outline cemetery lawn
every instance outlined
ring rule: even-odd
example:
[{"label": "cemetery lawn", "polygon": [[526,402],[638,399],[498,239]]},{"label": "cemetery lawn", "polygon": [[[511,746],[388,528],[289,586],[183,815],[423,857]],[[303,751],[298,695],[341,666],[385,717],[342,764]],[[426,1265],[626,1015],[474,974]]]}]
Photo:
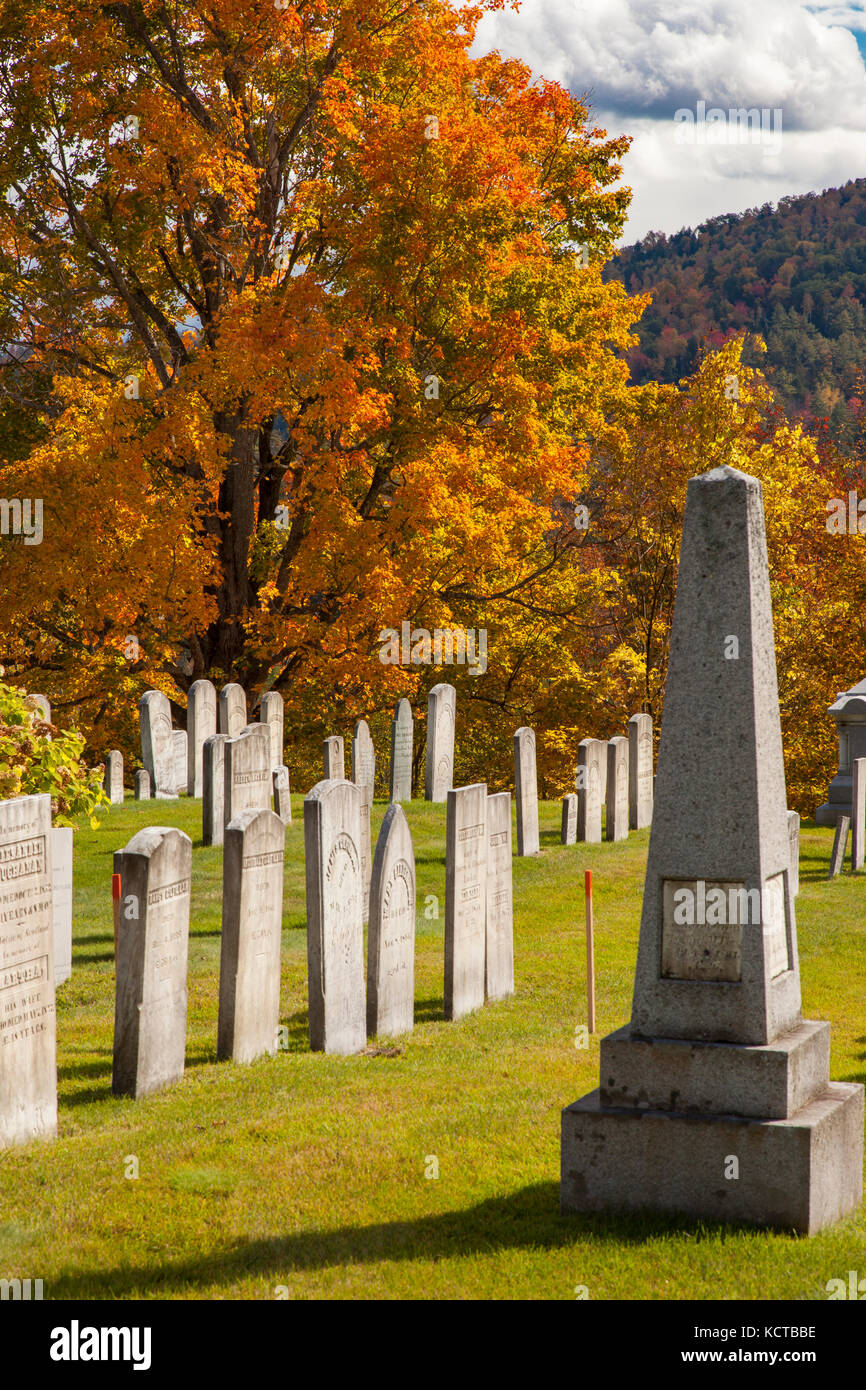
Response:
[{"label": "cemetery lawn", "polygon": [[[648,830],[616,845],[560,846],[558,802],[540,804],[541,855],[514,863],[516,995],[453,1025],[442,1021],[445,807],[413,802],[408,808],[418,868],[416,1029],[408,1038],[378,1040],[362,1055],[342,1059],[308,1051],[302,799],[295,795],[286,853],[281,1010],[289,1050],[247,1066],[216,1062],[222,849],[201,847],[201,802],[127,803],[104,814],[99,830],[76,830],[73,976],[58,991],[59,1139],[0,1153],[0,1277],[43,1278],[45,1299],[530,1298],[573,1299],[582,1285],[591,1299],[826,1299],[826,1282],[865,1266],[866,1226],[863,1214],[811,1238],[650,1216],[560,1217],[558,1207],[560,1109],[598,1085],[598,1038],[629,1019]],[[112,853],[145,824],[178,825],[194,842],[186,1075],[167,1092],[136,1102],[111,1096],[113,1016]],[[825,881],[833,832],[804,824],[801,836],[801,890],[797,905],[804,1017],[831,1020],[831,1079],[866,1081],[866,874]],[[585,1051],[575,1047],[575,1026],[586,1021],[583,869],[594,870],[598,1033]],[[373,836],[387,807],[374,804]]]}]

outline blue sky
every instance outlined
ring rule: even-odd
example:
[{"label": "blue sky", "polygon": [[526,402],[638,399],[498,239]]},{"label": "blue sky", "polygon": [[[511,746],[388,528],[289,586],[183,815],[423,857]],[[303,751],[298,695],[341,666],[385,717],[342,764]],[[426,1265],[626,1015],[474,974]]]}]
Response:
[{"label": "blue sky", "polygon": [[[589,94],[593,121],[612,135],[626,133],[634,139],[623,168],[623,182],[632,188],[633,198],[624,240],[633,241],[650,230],[673,232],[719,214],[777,201],[783,196],[836,186],[866,174],[866,3],[788,0],[523,0],[520,5],[484,17],[475,51],[497,50],[525,61],[536,74],[557,79],[578,95]],[[710,130],[700,119],[708,109],[728,113],[739,108],[767,110],[763,129],[748,134],[727,115]]]}]

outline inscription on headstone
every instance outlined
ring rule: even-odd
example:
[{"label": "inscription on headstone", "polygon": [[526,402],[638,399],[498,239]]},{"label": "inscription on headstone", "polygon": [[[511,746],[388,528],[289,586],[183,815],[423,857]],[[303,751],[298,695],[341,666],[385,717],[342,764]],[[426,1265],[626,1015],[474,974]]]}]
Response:
[{"label": "inscription on headstone", "polygon": [[187,790],[189,795],[198,798],[203,796],[204,775],[203,770],[203,749],[205,741],[217,733],[217,692],[210,680],[196,680],[189,689],[187,706],[188,760]]},{"label": "inscription on headstone", "polygon": [[360,830],[360,790],[346,780],[319,782],[304,799],[310,1048],[344,1054],[360,1052],[366,1044],[366,1019],[363,944],[361,859],[359,850]]},{"label": "inscription on headstone", "polygon": [[0,802],[0,1149],[56,1134],[57,1115],[56,1032],[54,968],[54,925],[51,858],[51,797],[46,793]]},{"label": "inscription on headstone", "polygon": [[427,741],[425,775],[425,799],[435,802],[445,802],[453,781],[456,703],[456,688],[448,684],[442,683],[433,687],[428,695]]},{"label": "inscription on headstone", "polygon": [[644,712],[630,717],[628,728],[628,776],[629,798],[629,828],[642,829],[651,825],[653,798],[653,737],[651,716]]},{"label": "inscription on headstone", "polygon": [[398,1035],[412,1030],[414,1021],[414,961],[416,882],[414,856],[409,826],[401,806],[393,802],[387,810],[380,830],[372,872],[367,981],[367,1031],[369,1035]]},{"label": "inscription on headstone", "polygon": [[270,731],[271,747],[271,770],[275,771],[283,765],[284,747],[284,704],[282,695],[276,691],[269,691],[261,698],[259,717],[261,723],[267,725]]},{"label": "inscription on headstone", "polygon": [[615,737],[607,743],[606,836],[607,841],[619,841],[627,838],[629,825],[628,810],[628,752],[629,748],[628,739],[624,737]]},{"label": "inscription on headstone", "polygon": [[158,799],[173,799],[177,796],[175,760],[171,721],[171,711],[168,699],[162,692],[153,690],[145,693],[139,703],[142,756],[142,761],[150,776],[152,794]]},{"label": "inscription on headstone", "polygon": [[114,871],[121,879],[120,908],[117,944],[113,1092],[138,1098],[171,1084],[183,1075],[186,1037],[188,937],[192,856],[192,840],[181,831],[166,827],[148,827],[140,831],[114,858]]},{"label": "inscription on headstone", "polygon": [[404,698],[399,701],[395,708],[391,729],[391,754],[389,800],[393,803],[412,800],[413,718],[410,702]]},{"label": "inscription on headstone", "polygon": [[138,769],[135,774],[135,800],[147,800],[151,799],[151,781],[149,772],[145,769]]},{"label": "inscription on headstone", "polygon": [[514,994],[513,953],[513,907],[511,817],[511,798],[508,791],[487,796],[486,809],[487,853],[486,880],[486,927],[485,994],[490,1001],[500,1000]]},{"label": "inscription on headstone", "polygon": [[486,939],[487,799],[486,784],[481,783],[447,791],[446,840],[445,963],[444,1008],[445,1018],[453,1021],[482,1006],[484,1001]]},{"label": "inscription on headstone", "polygon": [[283,873],[285,826],[272,810],[244,810],[225,828],[223,870],[223,900],[217,1058],[246,1062],[276,1051],[279,1011]]},{"label": "inscription on headstone", "polygon": [[188,740],[187,733],[182,730],[174,730],[172,735],[174,752],[174,775],[178,794],[186,791],[188,783]]},{"label": "inscription on headstone", "polygon": [[345,776],[345,765],[344,744],[342,736],[330,736],[323,741],[323,752],[324,780],[343,780]]},{"label": "inscription on headstone", "polygon": [[270,763],[271,748],[270,731],[264,724],[249,725],[235,738],[228,739],[224,748],[224,799],[223,810],[224,826],[237,817],[241,811],[270,809],[272,782]]},{"label": "inscription on headstone", "polygon": [[578,805],[577,838],[578,842],[601,843],[601,828],[602,788],[601,768],[606,759],[606,743],[595,739],[583,739],[578,747],[577,787]]}]

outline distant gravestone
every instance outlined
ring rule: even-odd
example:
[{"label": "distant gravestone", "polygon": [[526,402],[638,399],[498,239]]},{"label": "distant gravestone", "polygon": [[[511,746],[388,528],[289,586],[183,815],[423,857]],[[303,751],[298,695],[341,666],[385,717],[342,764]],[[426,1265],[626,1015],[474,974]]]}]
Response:
[{"label": "distant gravestone", "polygon": [[446,1019],[454,1021],[483,1005],[485,980],[487,832],[486,824],[487,796],[486,784],[480,783],[448,791],[446,822],[445,976],[444,989],[444,1013]]},{"label": "distant gravestone", "polygon": [[231,682],[221,688],[218,699],[218,731],[232,738],[239,736],[247,724],[247,705],[245,691],[240,684]]},{"label": "distant gravestone", "polygon": [[366,1032],[360,840],[360,790],[345,779],[320,781],[304,798],[304,814],[310,1042],[312,1050],[346,1054],[360,1052],[366,1046]]},{"label": "distant gravestone", "polygon": [[344,745],[342,736],[329,736],[323,742],[323,752],[324,780],[345,780],[345,764]]},{"label": "distant gravestone", "polygon": [[513,740],[516,810],[517,814],[517,852],[520,857],[538,854],[540,849],[539,836],[536,757],[536,743],[534,731],[527,727],[521,727],[515,732]]},{"label": "distant gravestone", "polygon": [[283,870],[285,830],[282,820],[271,810],[244,810],[224,828],[223,897],[217,1055],[220,1060],[230,1059],[244,1063],[276,1051],[279,1019]]},{"label": "distant gravestone", "polygon": [[142,757],[142,761],[150,776],[152,794],[158,799],[173,799],[177,796],[175,762],[172,733],[170,704],[166,696],[161,692],[153,690],[145,693],[139,703]]},{"label": "distant gravestone", "polygon": [[189,795],[196,798],[202,798],[204,781],[203,766],[203,749],[205,741],[217,733],[217,692],[210,680],[197,680],[188,690],[187,704],[188,764],[187,791]]},{"label": "distant gravestone", "polygon": [[840,874],[844,861],[850,828],[851,818],[846,814],[838,814],[836,824],[836,829],[832,851],[828,879],[832,879]]},{"label": "distant gravestone", "polygon": [[285,824],[290,824],[292,820],[291,807],[289,770],[287,766],[283,765],[272,772],[273,805],[275,812]]},{"label": "distant gravestone", "polygon": [[456,688],[443,682],[433,687],[428,695],[427,741],[425,775],[425,797],[427,801],[444,802],[453,783],[456,703]]},{"label": "distant gravestone", "polygon": [[0,1149],[41,1137],[55,1137],[57,1122],[56,1018],[54,974],[54,919],[52,899],[51,840],[51,798],[47,793],[0,801]]},{"label": "distant gravestone", "polygon": [[486,806],[487,847],[486,896],[485,997],[493,1002],[514,994],[513,947],[513,902],[511,824],[511,798],[508,792],[488,795]]},{"label": "distant gravestone", "polygon": [[237,817],[241,811],[270,809],[272,778],[270,765],[271,745],[269,728],[260,724],[247,725],[236,738],[229,738],[224,747],[224,795],[223,814],[224,826]]},{"label": "distant gravestone", "polygon": [[149,772],[145,769],[138,769],[135,774],[135,800],[147,800],[151,799],[151,781]]},{"label": "distant gravestone", "polygon": [[610,740],[607,745],[606,840],[611,841],[627,840],[629,827],[629,810],[628,797],[629,775],[628,763],[629,743],[627,738],[619,736]]},{"label": "distant gravestone", "polygon": [[124,849],[114,854],[114,873],[120,875],[120,909],[117,942],[114,1053],[112,1092],[137,1098],[168,1086],[183,1076],[185,1056],[187,1005],[187,972],[192,850],[191,838],[175,828],[149,827],[138,832]]},{"label": "distant gravestone", "polygon": [[172,735],[173,741],[175,765],[175,779],[178,794],[187,790],[188,780],[188,740],[187,733],[182,730],[174,730]]},{"label": "distant gravestone", "polygon": [[222,844],[225,821],[224,815],[225,763],[225,746],[228,741],[228,735],[216,734],[207,739],[203,747],[203,844],[209,846]]},{"label": "distant gravestone", "polygon": [[372,873],[367,979],[367,1032],[369,1036],[384,1035],[393,1036],[411,1031],[414,1024],[414,969],[416,878],[412,840],[406,816],[399,804],[393,803],[387,809],[379,834]]},{"label": "distant gravestone", "polygon": [[352,748],[352,781],[358,786],[366,785],[369,789],[369,798],[372,802],[375,783],[375,751],[367,720],[361,719],[356,723],[353,735]]},{"label": "distant gravestone", "polygon": [[391,753],[389,799],[391,803],[411,800],[412,796],[413,726],[413,718],[411,706],[406,698],[399,700],[395,708],[391,729]]},{"label": "distant gravestone", "polygon": [[269,728],[271,744],[271,770],[275,771],[283,765],[284,751],[284,706],[283,697],[276,691],[268,691],[261,699],[259,714],[260,722]]},{"label": "distant gravestone", "polygon": [[866,849],[866,758],[857,758],[852,761],[852,808],[851,831],[851,871],[858,871],[864,867],[864,849]]},{"label": "distant gravestone", "polygon": [[601,843],[602,778],[601,773],[602,764],[606,761],[606,744],[597,739],[583,739],[578,747],[577,787],[578,805],[577,838],[579,842]]},{"label": "distant gravestone", "polygon": [[113,750],[108,753],[106,760],[104,779],[104,788],[112,805],[122,805],[124,797],[123,764],[122,753],[118,750]]},{"label": "distant gravestone", "polygon": [[630,717],[628,728],[628,781],[629,825],[630,829],[642,829],[651,825],[653,800],[653,736],[651,715],[640,713]]},{"label": "distant gravestone", "polygon": [[790,869],[793,895],[799,894],[799,847],[800,817],[797,812],[788,810],[788,830],[790,853]]},{"label": "distant gravestone", "polygon": [[575,792],[567,795],[562,799],[561,824],[561,843],[566,845],[575,844],[577,840],[578,796]]},{"label": "distant gravestone", "polygon": [[72,971],[73,853],[73,829],[69,827],[53,827],[51,831],[51,855],[54,941],[54,981],[56,986],[68,980]]}]

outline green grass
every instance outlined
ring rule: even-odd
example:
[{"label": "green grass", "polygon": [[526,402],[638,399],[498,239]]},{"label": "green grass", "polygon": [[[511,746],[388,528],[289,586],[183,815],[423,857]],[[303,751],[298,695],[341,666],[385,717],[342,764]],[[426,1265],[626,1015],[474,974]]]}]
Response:
[{"label": "green grass", "polygon": [[[418,868],[416,1028],[409,1038],[381,1039],[360,1057],[332,1057],[308,1051],[302,800],[295,796],[287,835],[281,1004],[290,1050],[246,1067],[215,1061],[220,936],[221,850],[201,846],[200,802],[127,803],[106,815],[99,830],[76,831],[73,976],[58,992],[59,1139],[0,1153],[0,1277],[43,1278],[46,1298],[273,1298],[281,1285],[291,1298],[573,1298],[579,1284],[595,1299],[824,1299],[826,1280],[866,1269],[866,1224],[862,1215],[812,1238],[636,1215],[561,1219],[558,1212],[559,1110],[598,1083],[598,1035],[583,1052],[574,1047],[575,1025],[585,1021],[583,869],[594,869],[598,1034],[609,1032],[629,1019],[648,831],[617,845],[559,846],[559,804],[541,806],[542,852],[536,860],[514,860],[516,996],[452,1025],[443,1021],[444,807],[413,803],[408,809]],[[112,853],[145,824],[177,824],[194,842],[186,1075],[169,1091],[135,1102],[110,1095],[113,1020]],[[832,1022],[831,1075],[837,1080],[866,1080],[866,875],[825,881],[833,832],[805,826],[801,838],[801,891],[797,904],[804,1015]],[[427,896],[438,898],[438,921],[424,916]],[[438,1161],[438,1179],[424,1177],[431,1155]],[[386,808],[376,803],[374,836]]]}]

